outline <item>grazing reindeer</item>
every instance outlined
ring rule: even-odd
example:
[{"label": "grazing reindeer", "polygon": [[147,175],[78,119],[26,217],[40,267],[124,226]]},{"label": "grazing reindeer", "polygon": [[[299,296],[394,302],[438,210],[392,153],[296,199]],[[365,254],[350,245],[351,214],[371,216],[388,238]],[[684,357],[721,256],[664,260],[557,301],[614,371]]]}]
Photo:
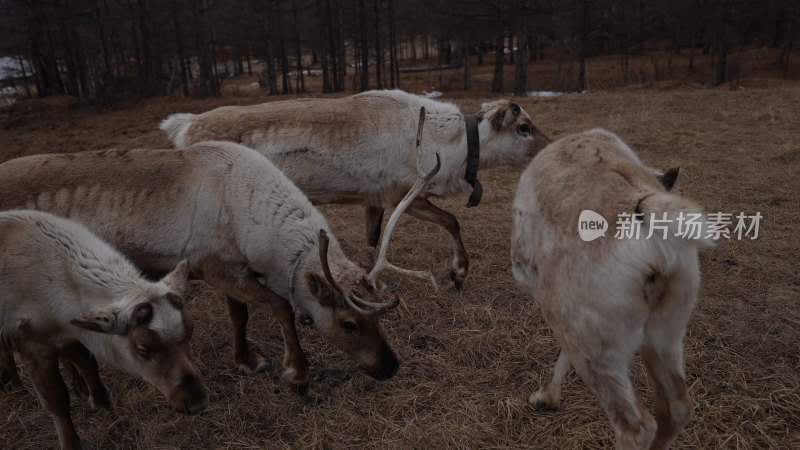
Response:
[{"label": "grazing reindeer", "polygon": [[[383,336],[377,314],[397,304],[397,300],[386,302],[376,282],[377,270],[370,274],[347,259],[321,213],[311,205],[303,193],[268,160],[248,148],[229,142],[206,142],[181,150],[120,150],[29,156],[0,164],[0,209],[23,208],[43,210],[79,221],[127,255],[139,267],[149,273],[160,273],[187,258],[193,274],[225,292],[234,329],[234,361],[248,372],[266,371],[267,363],[249,349],[245,334],[248,317],[247,304],[266,306],[281,324],[285,345],[284,376],[301,392],[308,378],[308,364],[299,343],[294,323],[295,309],[303,313],[304,322],[313,322],[320,333],[359,363],[369,375],[381,380],[394,376],[400,364]],[[407,204],[418,194],[435,171],[411,190]],[[322,239],[329,243],[320,253]],[[383,241],[388,245],[388,231]],[[393,214],[402,214],[400,207]]]},{"label": "grazing reindeer", "polygon": [[[172,114],[159,125],[178,149],[196,142],[210,139],[236,142],[254,149],[270,159],[316,204],[335,203],[359,203],[366,206],[366,230],[368,245],[375,247],[379,240],[384,209],[394,208],[417,179],[420,163],[431,166],[435,153],[441,154],[442,169],[426,189],[408,206],[407,213],[419,219],[439,224],[450,234],[454,252],[450,276],[459,290],[468,274],[469,259],[460,235],[460,227],[456,217],[431,203],[428,197],[464,195],[475,185],[469,206],[476,205],[480,198],[480,185],[475,178],[477,170],[524,163],[550,142],[533,124],[529,115],[515,103],[505,100],[486,102],[474,116],[465,117],[455,105],[424,98],[398,90],[386,91],[370,91],[339,99],[299,99],[248,106],[223,107],[201,114]],[[414,135],[418,125],[418,113],[423,106],[427,112],[423,136],[414,142]]]},{"label": "grazing reindeer", "polygon": [[[513,208],[512,262],[515,279],[541,304],[544,316],[562,347],[551,382],[529,397],[529,402],[538,408],[558,408],[561,382],[571,363],[599,400],[615,428],[618,449],[667,448],[692,415],[683,373],[682,339],[697,297],[699,278],[697,247],[711,241],[676,237],[677,225],[682,214],[700,212],[699,208],[689,200],[667,192],[678,171],[671,171],[658,179],[618,137],[599,129],[569,136],[553,143],[537,155],[522,175]],[[583,243],[575,227],[583,210],[592,210],[608,220],[623,212],[643,215],[630,224],[641,227],[641,237],[616,240],[613,234]],[[655,420],[636,398],[628,374],[630,361],[637,349],[641,354],[655,391]],[[645,238],[651,230],[655,236]]]},{"label": "grazing reindeer", "polygon": [[17,376],[11,351],[16,350],[30,376],[40,402],[53,418],[62,448],[81,448],[69,411],[69,396],[58,369],[59,357],[76,367],[88,386],[93,407],[110,407],[107,392],[99,379],[97,364],[91,354],[156,386],[167,398],[171,406],[180,412],[195,413],[204,410],[208,403],[208,397],[195,369],[190,352],[190,341],[193,326],[183,309],[183,296],[188,269],[187,262],[181,262],[173,272],[157,282],[146,281],[129,261],[81,225],[43,212],[17,210],[0,213],[0,336],[3,355],[2,365],[10,375]]}]

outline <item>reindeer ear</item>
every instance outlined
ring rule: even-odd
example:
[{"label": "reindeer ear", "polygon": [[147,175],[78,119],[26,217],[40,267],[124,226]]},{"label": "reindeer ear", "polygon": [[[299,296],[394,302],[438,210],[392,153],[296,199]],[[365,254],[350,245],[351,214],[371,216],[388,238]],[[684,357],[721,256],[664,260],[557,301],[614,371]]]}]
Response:
[{"label": "reindeer ear", "polygon": [[667,191],[671,191],[676,181],[680,171],[679,167],[675,168],[672,168],[668,170],[663,174],[657,177],[657,178]]},{"label": "reindeer ear", "polygon": [[164,277],[161,281],[165,283],[168,287],[176,292],[179,296],[183,296],[185,291],[187,279],[189,274],[189,260],[184,259],[177,265],[175,269]]},{"label": "reindeer ear", "polygon": [[328,306],[332,307],[337,305],[339,302],[339,296],[332,288],[322,276],[313,272],[306,272],[305,275],[306,281],[309,287],[311,294],[318,299],[323,306]]},{"label": "reindeer ear", "polygon": [[515,120],[516,117],[520,114],[521,110],[518,104],[511,102],[508,104],[498,107],[491,119],[492,126],[495,131],[500,131],[506,127]]},{"label": "reindeer ear", "polygon": [[74,318],[69,322],[74,326],[95,332],[102,333],[117,334],[121,335],[126,333],[128,328],[126,323],[124,324],[120,321],[116,312],[100,310]]}]

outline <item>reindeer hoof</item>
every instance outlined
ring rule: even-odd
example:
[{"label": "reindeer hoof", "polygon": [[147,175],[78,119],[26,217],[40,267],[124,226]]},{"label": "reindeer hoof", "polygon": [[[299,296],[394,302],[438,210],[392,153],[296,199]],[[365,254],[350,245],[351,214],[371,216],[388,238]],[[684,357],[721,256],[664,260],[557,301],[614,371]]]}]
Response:
[{"label": "reindeer hoof", "polygon": [[0,390],[15,390],[23,386],[18,376],[14,376],[4,370],[0,370]]},{"label": "reindeer hoof", "polygon": [[262,360],[256,367],[254,371],[254,373],[264,373],[272,369],[273,365],[269,362]]},{"label": "reindeer hoof", "polygon": [[250,352],[244,361],[237,361],[237,366],[247,373],[252,374],[264,373],[273,368],[272,363],[268,362],[264,358],[253,352]]},{"label": "reindeer hoof", "polygon": [[110,400],[107,396],[102,399],[96,400],[90,397],[90,400],[89,400],[92,411],[114,411]]},{"label": "reindeer hoof", "polygon": [[308,392],[309,388],[309,384],[310,383],[306,382],[305,383],[297,384],[291,384],[291,387],[294,392],[298,395],[302,396],[306,396]]},{"label": "reindeer hoof", "polygon": [[545,401],[544,400],[540,400],[532,404],[533,408],[538,411],[558,411],[559,409],[559,405],[551,405]]},{"label": "reindeer hoof", "polygon": [[554,403],[549,402],[540,396],[539,392],[533,394],[528,398],[528,402],[535,410],[540,411],[557,411],[559,408],[559,402],[557,401]]},{"label": "reindeer hoof", "polygon": [[454,283],[455,289],[459,291],[463,290],[463,286],[464,280],[458,278],[456,270],[451,270],[449,274],[450,278]]}]

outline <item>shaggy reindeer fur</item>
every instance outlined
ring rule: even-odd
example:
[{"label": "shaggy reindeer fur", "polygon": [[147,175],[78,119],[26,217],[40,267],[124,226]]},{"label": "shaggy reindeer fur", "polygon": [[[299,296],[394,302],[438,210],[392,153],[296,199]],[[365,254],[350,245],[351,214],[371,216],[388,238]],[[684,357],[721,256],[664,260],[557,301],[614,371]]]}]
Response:
[{"label": "shaggy reindeer fur", "polygon": [[42,405],[53,417],[62,448],[78,448],[80,444],[69,411],[69,395],[58,370],[59,357],[74,366],[86,382],[93,407],[111,408],[107,393],[98,375],[96,362],[89,351],[98,358],[153,384],[166,396],[173,407],[182,412],[198,412],[206,408],[208,398],[192,362],[189,345],[193,326],[181,308],[188,267],[185,261],[159,282],[146,281],[130,262],[79,224],[37,211],[9,211],[0,214],[0,342],[4,352],[3,369],[17,377],[11,350],[16,350],[29,373]]},{"label": "shaggy reindeer fur", "polygon": [[[565,137],[544,149],[532,162],[522,175],[513,208],[512,264],[515,278],[541,305],[545,317],[562,347],[552,381],[530,397],[529,401],[537,408],[558,408],[561,380],[571,363],[599,400],[615,428],[618,449],[667,448],[691,416],[692,405],[687,393],[683,375],[682,342],[686,326],[696,301],[699,279],[697,247],[711,242],[701,235],[702,239],[676,238],[678,218],[680,213],[700,213],[697,205],[666,190],[626,144],[610,132],[598,129]],[[636,398],[628,375],[630,361],[636,351],[641,353],[655,391],[655,420]],[[584,210],[593,210],[610,222],[605,237],[585,242],[578,237],[579,214]],[[619,213],[643,213],[640,239],[615,239],[615,229]],[[645,240],[652,226],[650,213],[660,220],[664,212],[671,221],[666,240],[660,232]]]},{"label": "shaggy reindeer fur", "polygon": [[383,380],[395,375],[399,362],[385,340],[377,315],[367,315],[350,308],[322,275],[322,266],[319,250],[319,232],[324,229],[331,237],[329,257],[331,273],[345,290],[365,299],[380,300],[383,294],[366,281],[367,273],[347,259],[325,220],[298,188],[265,158],[250,149],[228,142],[204,142],[183,150],[115,150],[66,154],[47,154],[15,159],[0,165],[0,208],[26,208],[43,210],[79,221],[127,255],[136,265],[149,273],[160,273],[187,258],[193,274],[226,293],[234,327],[234,348],[236,364],[253,373],[266,370],[267,363],[248,348],[245,331],[248,318],[247,303],[267,307],[281,324],[285,342],[284,376],[299,389],[304,389],[308,376],[308,365],[295,331],[294,308],[308,314],[320,333],[352,357],[372,376]]},{"label": "shaggy reindeer fur", "polygon": [[[468,273],[469,258],[460,236],[460,227],[455,216],[435,206],[427,197],[467,195],[471,187],[464,178],[467,164],[467,143],[464,116],[455,105],[436,101],[397,90],[389,91],[370,91],[339,99],[298,99],[251,106],[225,106],[202,114],[172,114],[159,125],[178,149],[199,141],[212,139],[237,142],[254,149],[270,159],[315,203],[359,203],[366,206],[367,238],[369,245],[376,246],[380,235],[383,210],[395,207],[419,177],[422,167],[432,167],[435,153],[441,154],[441,169],[423,193],[412,203],[406,212],[414,217],[439,224],[450,233],[455,256],[452,265],[451,277],[459,289]],[[480,169],[525,163],[550,141],[533,125],[529,115],[515,103],[504,99],[484,104],[478,113],[480,144]],[[421,106],[427,111],[419,149],[415,144]]]}]

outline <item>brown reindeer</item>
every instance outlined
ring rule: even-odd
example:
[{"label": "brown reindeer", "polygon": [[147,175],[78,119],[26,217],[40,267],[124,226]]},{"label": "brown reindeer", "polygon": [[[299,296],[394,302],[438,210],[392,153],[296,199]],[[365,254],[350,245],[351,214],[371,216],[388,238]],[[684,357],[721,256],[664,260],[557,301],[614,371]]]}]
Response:
[{"label": "brown reindeer", "polygon": [[[304,322],[313,323],[320,333],[359,363],[370,376],[383,380],[394,376],[400,363],[386,341],[378,319],[380,312],[397,305],[397,299],[386,301],[375,270],[370,275],[346,257],[321,213],[312,206],[303,193],[268,160],[248,148],[228,142],[207,142],[182,150],[122,150],[34,156],[12,160],[0,165],[0,209],[23,207],[47,211],[79,221],[127,255],[136,265],[149,273],[161,273],[186,258],[193,274],[225,293],[233,324],[235,362],[250,373],[266,370],[265,360],[250,349],[245,335],[248,318],[247,304],[266,307],[280,322],[285,344],[284,375],[299,391],[305,389],[309,374],[307,361],[298,341],[295,325],[295,310],[304,315]],[[406,205],[423,189],[435,170],[407,194]],[[326,252],[319,252],[325,234]]]}]

